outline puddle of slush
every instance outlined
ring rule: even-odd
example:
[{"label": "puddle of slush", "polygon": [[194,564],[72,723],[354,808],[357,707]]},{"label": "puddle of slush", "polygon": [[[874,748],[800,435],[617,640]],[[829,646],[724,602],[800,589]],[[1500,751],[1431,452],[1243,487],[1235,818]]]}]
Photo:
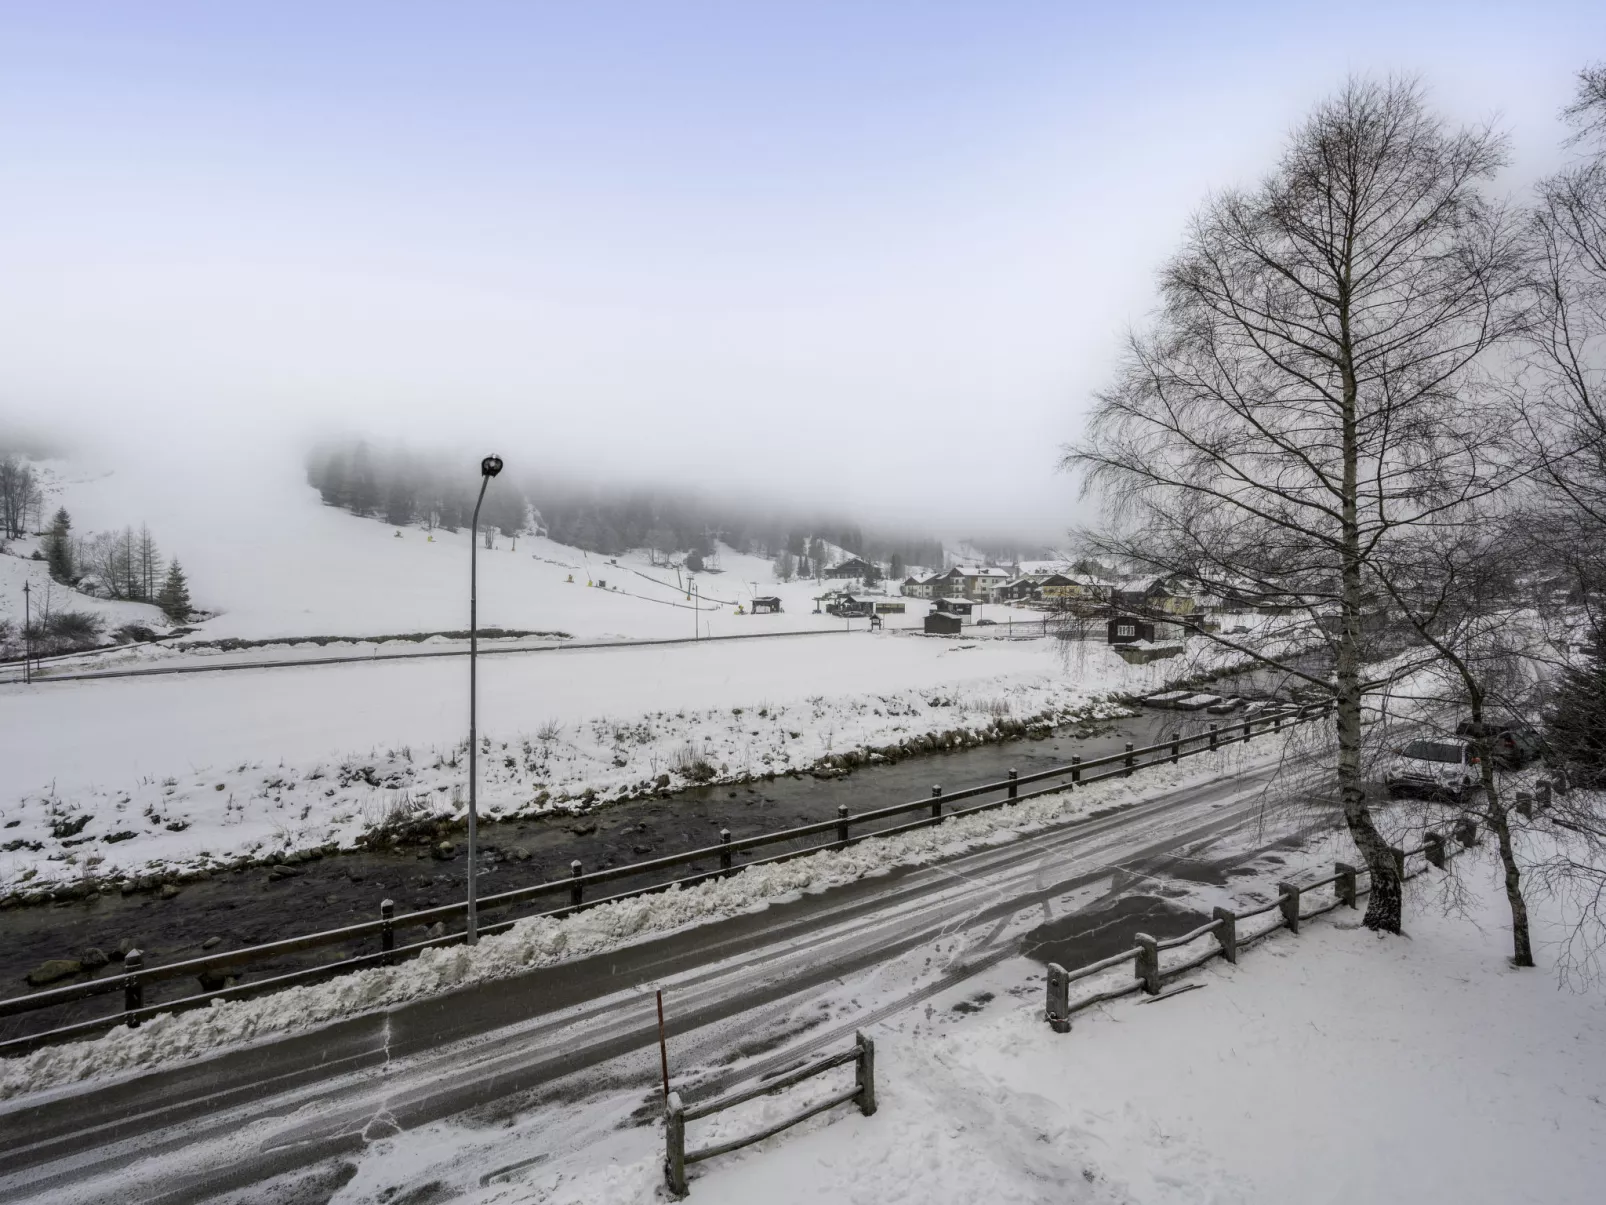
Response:
[{"label": "puddle of slush", "polygon": [[1209,916],[1156,896],[1137,895],[1121,898],[1101,910],[1077,913],[1043,924],[1022,936],[1021,954],[1045,964],[1052,962],[1071,970],[1132,948],[1134,935],[1140,932],[1162,939],[1176,936],[1198,927],[1209,920]]}]

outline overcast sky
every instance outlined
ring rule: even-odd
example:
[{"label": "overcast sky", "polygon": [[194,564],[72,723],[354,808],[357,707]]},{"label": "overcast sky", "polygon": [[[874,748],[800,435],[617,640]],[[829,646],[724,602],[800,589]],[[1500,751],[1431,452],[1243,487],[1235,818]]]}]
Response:
[{"label": "overcast sky", "polygon": [[1418,71],[1443,110],[1465,119],[1499,118],[1517,139],[1513,191],[1553,161],[1574,70],[1606,52],[1606,3],[1382,4],[733,3],[62,3],[0,3],[0,410],[125,439],[160,437],[171,454],[216,456],[224,441],[257,457],[328,428],[551,459],[577,473],[657,476],[846,504],[865,520],[922,517],[951,532],[1055,533],[1074,518],[1074,494],[1054,462],[1116,354],[1121,331],[1152,305],[1154,268],[1177,243],[1185,217],[1211,189],[1251,181],[1272,164],[1285,131],[1349,72]]}]

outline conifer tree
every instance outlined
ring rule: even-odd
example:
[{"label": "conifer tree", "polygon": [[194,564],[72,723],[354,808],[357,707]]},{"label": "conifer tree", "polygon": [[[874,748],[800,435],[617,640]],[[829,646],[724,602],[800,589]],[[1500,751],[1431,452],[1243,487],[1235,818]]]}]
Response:
[{"label": "conifer tree", "polygon": [[166,579],[157,597],[157,604],[170,619],[182,623],[188,620],[192,611],[192,605],[187,585],[187,580],[176,557],[170,564]]},{"label": "conifer tree", "polygon": [[1577,785],[1591,787],[1606,787],[1606,627],[1596,632],[1582,664],[1570,666],[1562,675],[1552,708],[1546,718],[1546,734],[1551,754],[1567,771]]},{"label": "conifer tree", "polygon": [[59,508],[55,515],[45,540],[45,550],[50,574],[55,580],[70,584],[75,578],[70,532],[71,524],[69,513],[63,508]]}]

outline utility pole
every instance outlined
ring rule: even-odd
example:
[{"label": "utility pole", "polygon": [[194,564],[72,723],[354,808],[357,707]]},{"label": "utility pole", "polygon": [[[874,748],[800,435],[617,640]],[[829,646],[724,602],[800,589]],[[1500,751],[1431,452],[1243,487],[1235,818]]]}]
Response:
[{"label": "utility pole", "polygon": [[490,456],[483,459],[481,464],[482,482],[471,522],[471,629],[470,669],[469,756],[469,789],[466,941],[471,947],[477,944],[477,643],[477,573],[478,517],[489,480],[501,471],[503,463],[499,457]]},{"label": "utility pole", "polygon": [[25,683],[31,684],[31,663],[32,657],[31,646],[32,642],[30,585],[26,580],[23,589],[25,604],[25,627],[24,631],[25,643]]}]

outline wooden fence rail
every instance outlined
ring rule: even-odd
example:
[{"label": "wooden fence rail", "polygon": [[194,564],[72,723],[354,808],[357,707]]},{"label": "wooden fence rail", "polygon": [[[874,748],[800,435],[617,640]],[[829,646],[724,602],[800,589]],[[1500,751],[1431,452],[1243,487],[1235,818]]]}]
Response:
[{"label": "wooden fence rail", "polygon": [[[719,844],[591,872],[574,860],[568,877],[480,897],[477,906],[482,914],[551,897],[567,897],[565,904],[531,915],[561,917],[581,909],[704,882],[749,866],[769,864],[910,831],[1214,750],[1225,743],[1249,741],[1256,732],[1281,731],[1283,724],[1318,721],[1330,714],[1327,705],[1308,704],[1264,712],[1227,729],[1184,737],[1174,733],[1167,741],[1024,774],[1011,770],[1004,779],[948,792],[938,787],[928,797],[856,813],[843,809],[831,819],[735,840],[722,833]],[[461,930],[400,945],[395,944],[395,930],[466,919],[466,900],[398,915],[387,899],[374,920],[166,964],[124,963],[124,971],[80,983],[0,999],[0,1019],[105,995],[125,994],[123,1011],[0,1041],[0,1057],[21,1054],[45,1044],[80,1038],[120,1024],[132,1027],[162,1012],[182,1011],[399,961],[427,949],[460,943],[466,935]],[[350,956],[312,967],[158,1003],[145,1004],[145,986],[165,980],[215,975],[305,950],[379,937],[381,951]],[[700,866],[707,869],[609,895],[587,898],[588,888],[661,871]],[[778,844],[787,845],[828,834],[833,839],[735,863],[738,854]],[[855,835],[851,828],[917,813],[913,820]],[[493,935],[513,927],[514,919],[479,924],[480,935]],[[952,805],[990,795],[998,796],[964,807]]]},{"label": "wooden fence rail", "polygon": [[[866,1117],[877,1112],[874,1079],[874,1043],[861,1031],[855,1033],[855,1047],[822,1059],[741,1092],[688,1108],[683,1104],[678,1092],[669,1093],[665,1119],[665,1178],[672,1196],[681,1197],[687,1195],[686,1166],[753,1145],[835,1106],[852,1101]],[[714,1146],[688,1151],[685,1145],[685,1124],[792,1086],[849,1062],[856,1064],[855,1085],[831,1095],[756,1132]]]},{"label": "wooden fence rail", "polygon": [[[1160,993],[1163,983],[1218,957],[1235,964],[1241,948],[1284,928],[1297,935],[1302,923],[1343,906],[1355,908],[1358,895],[1368,894],[1370,887],[1357,888],[1357,877],[1370,871],[1336,862],[1334,874],[1307,884],[1279,883],[1277,897],[1266,904],[1240,912],[1217,907],[1210,922],[1186,933],[1162,941],[1137,933],[1134,947],[1070,971],[1054,962],[1047,966],[1045,1018],[1054,1032],[1070,1032],[1073,1013],[1141,990],[1152,996]],[[1425,832],[1422,845],[1409,850],[1393,849],[1394,859],[1403,881],[1417,877],[1431,866],[1440,869],[1463,849],[1477,843],[1477,831],[1458,823],[1455,833],[1460,848],[1448,845],[1441,833]],[[1134,983],[1071,1000],[1069,989],[1072,984],[1129,962],[1133,965]],[[1214,945],[1182,961],[1167,964],[1160,954],[1183,948],[1208,937],[1214,939]],[[1336,898],[1318,907],[1306,909],[1303,902],[1310,893],[1332,885]],[[1278,921],[1247,934],[1240,931],[1242,922],[1276,912]],[[1407,858],[1422,856],[1425,864],[1407,872]]]}]

